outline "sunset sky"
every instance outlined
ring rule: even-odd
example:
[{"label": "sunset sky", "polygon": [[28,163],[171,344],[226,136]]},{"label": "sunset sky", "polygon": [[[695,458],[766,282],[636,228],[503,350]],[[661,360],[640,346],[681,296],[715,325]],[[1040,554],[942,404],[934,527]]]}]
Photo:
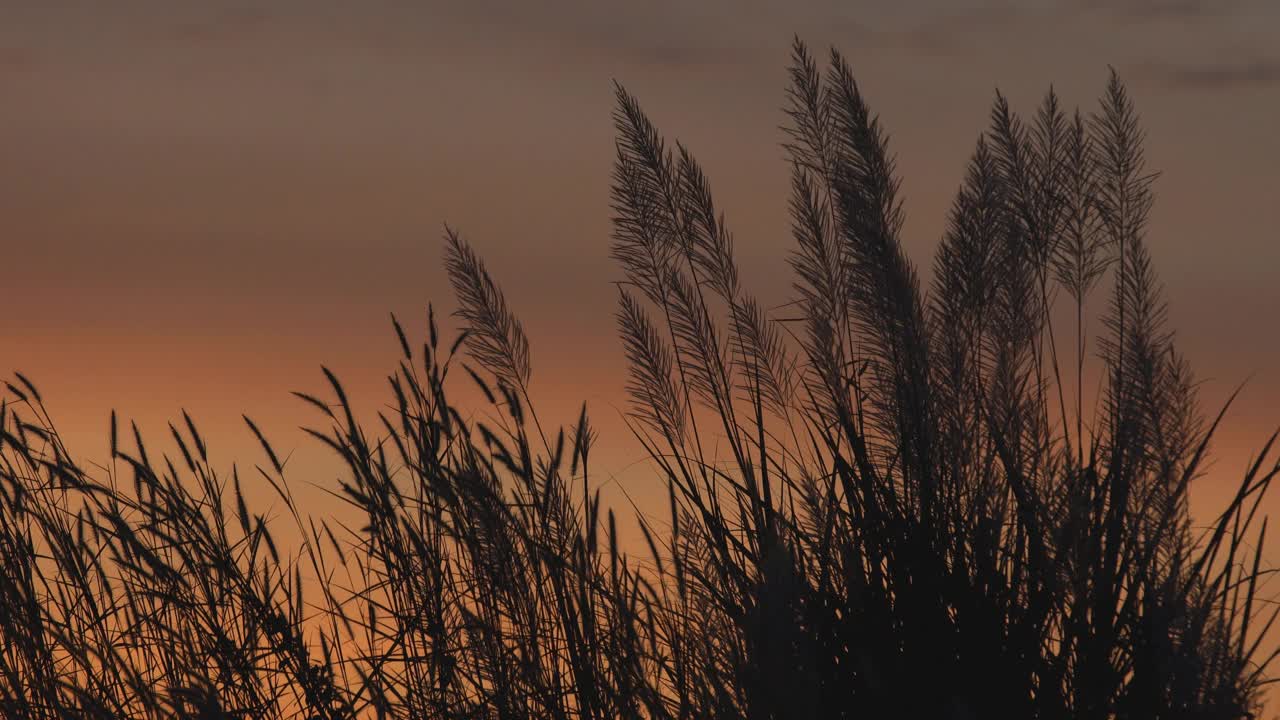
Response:
[{"label": "sunset sky", "polygon": [[1221,432],[1214,472],[1193,490],[1198,515],[1218,506],[1248,459],[1280,421],[1280,285],[1280,4],[1270,0],[1069,0],[1014,3],[852,1],[506,2],[230,2],[7,0],[0,17],[0,373],[21,370],[39,384],[74,452],[89,461],[105,454],[108,412],[114,407],[156,438],[184,406],[200,421],[221,461],[258,456],[239,414],[254,416],[285,453],[297,449],[299,479],[331,485],[337,468],[295,428],[316,419],[289,391],[323,392],[322,362],[342,376],[360,407],[377,409],[398,351],[387,312],[421,332],[428,300],[446,313],[453,305],[440,261],[443,223],[456,227],[481,252],[526,325],[533,347],[534,391],[545,419],[568,424],[585,399],[603,431],[597,468],[640,502],[660,493],[652,477],[631,464],[642,456],[622,427],[624,363],[612,324],[618,271],[608,257],[613,79],[635,92],[663,133],[690,146],[705,167],[734,236],[744,278],[770,306],[789,300],[787,170],[779,143],[789,43],[796,32],[818,51],[833,44],[845,53],[893,139],[908,216],[904,241],[925,278],[954,192],[997,87],[1021,110],[1030,110],[1052,82],[1068,104],[1093,109],[1111,64],[1121,73],[1146,120],[1149,164],[1162,171],[1148,238],[1181,346],[1203,380],[1204,407],[1214,411],[1239,381],[1250,385]]}]

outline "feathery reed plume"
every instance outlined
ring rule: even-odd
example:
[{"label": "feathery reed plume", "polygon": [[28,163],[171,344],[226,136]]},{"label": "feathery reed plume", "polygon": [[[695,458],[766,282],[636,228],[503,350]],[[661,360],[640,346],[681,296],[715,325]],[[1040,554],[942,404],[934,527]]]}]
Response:
[{"label": "feathery reed plume", "polygon": [[644,310],[629,293],[622,291],[617,319],[632,375],[627,389],[634,400],[634,411],[657,435],[670,434],[677,444],[684,439],[686,411],[680,394],[673,379],[673,362],[670,351]]},{"label": "feathery reed plume", "polygon": [[446,267],[459,304],[458,314],[466,323],[468,350],[477,361],[501,380],[515,387],[525,387],[529,381],[531,372],[528,342],[521,324],[509,308],[501,291],[489,276],[483,262],[470,246],[451,228],[446,228]]}]

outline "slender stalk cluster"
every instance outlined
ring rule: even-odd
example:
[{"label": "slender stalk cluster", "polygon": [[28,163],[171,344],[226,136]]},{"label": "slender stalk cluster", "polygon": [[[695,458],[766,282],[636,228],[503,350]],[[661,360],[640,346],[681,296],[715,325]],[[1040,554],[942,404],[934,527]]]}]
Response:
[{"label": "slender stalk cluster", "polygon": [[[284,461],[253,420],[244,418],[266,457],[252,475],[275,493],[274,514],[249,509],[239,470],[217,473],[196,424],[184,414],[166,454],[149,453],[135,427],[125,441],[112,415],[110,465],[90,472],[72,462],[35,387],[19,374],[0,403],[0,713],[4,718],[458,718],[637,719],[927,717],[958,718],[1246,718],[1255,713],[1273,654],[1262,649],[1278,611],[1261,593],[1266,522],[1254,523],[1262,495],[1280,469],[1265,446],[1227,507],[1198,535],[1186,503],[1219,420],[1200,415],[1192,372],[1174,345],[1145,233],[1153,195],[1137,113],[1114,72],[1097,111],[1067,113],[1052,90],[1028,121],[998,95],[950,212],[926,292],[902,247],[904,210],[887,137],[841,56],[833,51],[825,72],[797,40],[786,99],[795,300],[778,319],[740,282],[732,236],[699,164],[684,146],[668,147],[633,95],[617,87],[612,254],[621,268],[617,323],[629,368],[630,424],[669,500],[667,519],[638,518],[645,546],[629,558],[589,470],[595,435],[585,407],[574,425],[546,432],[532,403],[530,346],[519,320],[472,246],[448,229],[445,258],[464,332],[443,349],[432,313],[420,348],[392,318],[403,357],[389,380],[391,401],[369,425],[329,370],[325,396],[297,393],[323,421],[308,433],[340,458],[344,476],[335,490],[357,522],[312,517],[295,500]],[[485,400],[485,412],[462,411],[450,402],[451,370],[460,365]],[[1097,410],[1086,410],[1086,368],[1100,369]],[[1098,357],[1090,357],[1085,320],[1102,315]],[[1054,328],[1060,297],[1072,303],[1075,328]],[[301,539],[295,546],[276,541],[280,523]]]}]

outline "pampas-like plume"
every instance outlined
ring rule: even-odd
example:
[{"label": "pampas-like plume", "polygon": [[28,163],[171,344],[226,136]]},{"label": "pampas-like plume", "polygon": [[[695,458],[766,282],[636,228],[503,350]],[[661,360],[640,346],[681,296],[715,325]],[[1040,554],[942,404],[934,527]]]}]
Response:
[{"label": "pampas-like plume", "polygon": [[851,323],[859,332],[862,347],[877,380],[872,396],[873,414],[884,437],[902,458],[903,472],[920,485],[922,503],[928,504],[933,478],[931,451],[934,418],[930,400],[928,335],[915,269],[906,257],[900,239],[904,211],[898,198],[898,182],[883,130],[866,103],[844,58],[833,50],[828,80],[834,135],[835,184],[832,189]]},{"label": "pampas-like plume", "polygon": [[672,353],[642,307],[628,292],[622,291],[617,319],[630,369],[631,380],[627,388],[633,399],[634,414],[659,435],[670,434],[675,441],[684,441],[686,411],[674,378]]},{"label": "pampas-like plume", "polygon": [[493,281],[480,258],[455,230],[446,227],[446,268],[459,303],[457,314],[466,324],[467,348],[476,361],[500,379],[514,387],[523,388],[528,384],[531,372],[528,341],[520,321],[509,308],[501,291]]},{"label": "pampas-like plume", "polygon": [[1063,232],[1054,259],[1054,267],[1057,278],[1077,302],[1082,302],[1084,297],[1103,274],[1112,259],[1101,226],[1101,221],[1096,202],[1099,180],[1095,145],[1082,116],[1078,111],[1073,117],[1067,132],[1066,166],[1063,181],[1064,209]]},{"label": "pampas-like plume", "polygon": [[945,452],[952,453],[953,465],[950,470],[959,479],[977,470],[958,458],[971,458],[983,442],[980,419],[970,411],[975,401],[984,396],[984,384],[990,380],[990,360],[987,339],[1004,269],[1000,263],[1003,244],[1009,230],[1007,199],[996,160],[985,138],[979,138],[963,184],[953,204],[945,235],[936,254],[930,310],[934,348],[932,358],[940,423],[943,427]]}]

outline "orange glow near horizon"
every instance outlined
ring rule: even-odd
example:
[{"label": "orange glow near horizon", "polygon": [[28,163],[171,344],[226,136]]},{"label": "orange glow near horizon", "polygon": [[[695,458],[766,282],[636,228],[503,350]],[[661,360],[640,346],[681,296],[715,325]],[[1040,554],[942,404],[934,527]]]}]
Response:
[{"label": "orange glow near horizon", "polygon": [[[388,398],[385,380],[399,352],[386,314],[393,310],[420,338],[428,301],[445,317],[453,305],[440,260],[442,223],[456,225],[483,256],[523,320],[533,344],[534,395],[550,424],[571,424],[585,400],[602,432],[595,464],[609,503],[624,515],[629,501],[661,514],[663,493],[623,424],[625,367],[613,327],[616,270],[609,258],[612,78],[636,92],[669,141],[684,140],[706,168],[734,235],[744,278],[770,307],[789,300],[787,172],[779,147],[788,45],[794,30],[816,48],[833,43],[846,53],[893,140],[908,214],[905,243],[924,279],[954,191],[997,86],[1026,112],[1052,82],[1068,104],[1092,110],[1111,63],[1125,78],[1147,125],[1149,163],[1162,172],[1148,237],[1181,347],[1205,382],[1200,399],[1210,415],[1244,379],[1250,382],[1218,434],[1213,471],[1193,488],[1193,512],[1204,520],[1225,503],[1250,458],[1280,421],[1280,338],[1268,331],[1280,299],[1277,283],[1280,168],[1280,61],[1274,53],[1280,6],[1252,4],[1197,5],[1060,3],[1044,9],[991,9],[935,2],[905,13],[884,2],[854,5],[823,0],[800,8],[564,3],[491,3],[447,9],[436,4],[285,2],[267,8],[140,2],[105,10],[91,3],[30,4],[10,9],[0,32],[0,158],[1,266],[0,371],[21,370],[40,385],[72,450],[90,462],[105,456],[107,417],[114,407],[162,443],[166,422],[191,409],[223,463],[261,461],[239,415],[251,415],[286,452],[297,451],[296,473],[330,488],[339,469],[295,428],[318,420],[288,392],[324,390],[321,363],[339,372],[360,408],[371,414]],[[315,512],[332,509],[317,491]]]}]

